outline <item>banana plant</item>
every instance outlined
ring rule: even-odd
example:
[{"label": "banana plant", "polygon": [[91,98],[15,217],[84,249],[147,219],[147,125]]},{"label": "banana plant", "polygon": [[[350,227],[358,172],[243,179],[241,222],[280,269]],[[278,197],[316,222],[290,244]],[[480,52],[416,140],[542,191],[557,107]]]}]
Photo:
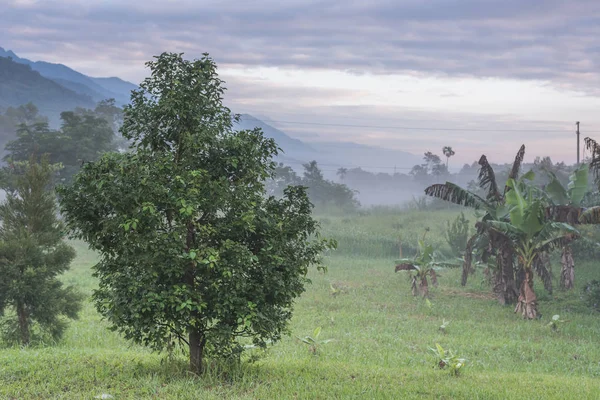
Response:
[{"label": "banana plant", "polygon": [[[497,183],[495,173],[486,156],[482,155],[478,162],[480,166],[478,179],[478,185],[485,193],[484,197],[450,182],[433,185],[425,189],[425,194],[434,197],[456,204],[472,208],[480,212],[479,221],[476,225],[477,231],[468,241],[463,264],[463,272],[461,284],[466,285],[469,274],[473,273],[472,263],[473,253],[476,248],[483,263],[495,257],[496,263],[494,278],[494,290],[500,304],[513,304],[517,299],[517,288],[513,263],[514,255],[511,244],[503,236],[487,230],[489,221],[508,221],[508,210],[506,204],[506,195],[510,188],[506,185],[502,193]],[[525,152],[525,146],[522,145],[516,155],[509,173],[509,178],[518,179]]]},{"label": "banana plant", "polygon": [[533,186],[522,181],[517,181],[509,178],[507,185],[510,189],[506,195],[506,202],[509,207],[510,222],[500,221],[488,221],[489,228],[509,239],[512,243],[520,266],[524,272],[524,278],[521,283],[515,312],[521,312],[524,318],[529,319],[537,318],[537,299],[533,286],[534,268],[544,254],[558,247],[564,246],[571,238],[579,235],[578,231],[569,224],[550,220],[546,218],[546,209],[544,201]]},{"label": "banana plant", "polygon": [[395,272],[402,271],[407,271],[411,272],[410,276],[411,282],[411,288],[413,296],[420,294],[423,297],[429,297],[429,288],[428,277],[431,278],[431,281],[434,286],[438,286],[436,268],[455,267],[459,266],[460,259],[456,262],[442,261],[436,260],[439,256],[432,245],[425,242],[425,233],[422,238],[418,240],[418,251],[414,258],[404,258],[396,261]]},{"label": "banana plant", "polygon": [[[583,200],[586,194],[589,191],[588,184],[589,167],[586,163],[577,167],[574,172],[570,175],[568,184],[566,189],[557,178],[555,174],[549,171],[546,172],[550,181],[545,187],[545,192],[550,204],[546,209],[546,213],[548,218],[557,222],[563,222],[575,225],[581,223],[581,217],[584,212],[581,206]],[[560,283],[560,287],[568,290],[574,288],[574,261],[570,245],[567,240],[562,249],[561,262]],[[592,222],[589,217],[587,222]]]}]

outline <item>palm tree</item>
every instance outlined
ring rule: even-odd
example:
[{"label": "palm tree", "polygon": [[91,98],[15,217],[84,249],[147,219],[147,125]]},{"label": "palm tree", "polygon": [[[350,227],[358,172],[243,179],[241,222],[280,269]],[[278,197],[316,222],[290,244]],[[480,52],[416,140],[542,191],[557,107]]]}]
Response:
[{"label": "palm tree", "polygon": [[448,169],[448,166],[449,158],[456,154],[455,153],[452,148],[453,147],[448,146],[444,146],[443,149],[443,153],[446,157],[447,158],[446,169]]},{"label": "palm tree", "polygon": [[[514,251],[512,245],[505,236],[489,229],[488,221],[508,221],[508,211],[505,205],[505,197],[510,188],[506,185],[502,194],[501,194],[497,184],[495,174],[485,155],[482,155],[479,161],[480,168],[478,178],[478,186],[486,192],[485,198],[450,182],[432,185],[425,189],[425,194],[434,197],[456,204],[484,211],[484,214],[476,225],[477,231],[475,235],[469,239],[464,259],[462,286],[466,285],[468,275],[472,272],[472,255],[474,247],[479,245],[485,259],[494,254],[496,259],[496,270],[494,278],[494,290],[501,304],[511,304],[517,300],[517,285],[515,281],[514,260]],[[516,179],[518,175],[525,151],[526,146],[522,145],[516,156],[509,174],[509,178]]]}]

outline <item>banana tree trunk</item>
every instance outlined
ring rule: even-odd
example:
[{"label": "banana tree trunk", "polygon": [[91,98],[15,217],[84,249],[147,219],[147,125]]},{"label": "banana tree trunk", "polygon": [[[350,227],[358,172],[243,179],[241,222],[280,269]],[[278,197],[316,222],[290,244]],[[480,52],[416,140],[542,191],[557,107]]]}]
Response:
[{"label": "banana tree trunk", "polygon": [[426,276],[423,276],[420,281],[419,287],[419,291],[422,297],[428,297],[429,291],[428,283],[427,278]]},{"label": "banana tree trunk", "polygon": [[574,288],[574,261],[571,250],[570,246],[565,246],[563,249],[561,260],[560,285],[561,288],[567,290]]},{"label": "banana tree trunk", "polygon": [[535,319],[537,316],[537,297],[535,294],[533,287],[533,273],[531,268],[524,268],[525,273],[525,277],[521,284],[519,297],[514,312],[516,313],[520,312],[525,319]]},{"label": "banana tree trunk", "polygon": [[504,243],[498,250],[497,255],[497,265],[498,267],[496,272],[494,290],[497,296],[499,302],[503,305],[510,304],[514,304],[518,297],[517,288],[515,281],[515,275],[513,265],[513,260],[514,258],[512,248]]}]

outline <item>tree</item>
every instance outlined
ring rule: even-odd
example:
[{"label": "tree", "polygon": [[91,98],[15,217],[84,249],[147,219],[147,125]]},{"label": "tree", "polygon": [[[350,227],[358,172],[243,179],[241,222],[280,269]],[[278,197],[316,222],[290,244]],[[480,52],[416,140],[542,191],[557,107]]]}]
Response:
[{"label": "tree", "polygon": [[13,180],[16,184],[2,187],[7,191],[6,201],[0,207],[0,277],[0,315],[8,308],[14,310],[17,318],[10,322],[18,333],[18,341],[24,345],[30,344],[33,325],[56,340],[60,338],[66,326],[66,318],[76,318],[81,306],[82,296],[72,287],[64,287],[58,276],[69,269],[69,265],[75,256],[75,251],[63,241],[64,226],[56,217],[56,204],[53,192],[48,190],[51,180],[51,175],[56,171],[44,157],[39,165],[33,156],[28,162],[16,164],[17,170],[24,171]]},{"label": "tree", "polygon": [[271,159],[279,152],[273,139],[265,138],[260,129],[235,131],[232,124],[238,120],[222,103],[224,90],[213,61],[207,54],[195,61],[183,60],[182,54],[164,53],[147,63],[151,73],[132,94],[132,103],[124,108],[123,136],[132,142],[131,152],[109,153],[98,160],[84,165],[71,186],[60,186],[61,207],[67,221],[76,236],[88,242],[100,254],[100,262],[93,268],[100,284],[93,297],[98,311],[126,338],[159,350],[166,348],[174,337],[188,346],[191,371],[202,373],[205,356],[237,356],[244,348],[236,338],[249,336],[255,345],[265,347],[267,342],[279,340],[292,314],[294,300],[303,292],[308,268],[314,265],[322,269],[320,254],[335,243],[319,238],[319,225],[311,216],[311,205],[304,187],[292,186],[285,189],[282,198],[266,197],[264,182],[273,175],[275,164]]},{"label": "tree", "polygon": [[[551,180],[545,187],[545,193],[547,193],[550,205],[547,209],[547,213],[548,217],[555,221],[567,223],[574,225],[580,223],[579,219],[582,202],[588,190],[588,165],[582,163],[573,173],[569,178],[569,183],[566,188],[561,184],[554,173],[550,171],[545,171]],[[569,244],[566,240],[562,250],[560,280],[560,287],[567,290],[574,288],[574,262],[571,249]]]},{"label": "tree", "polygon": [[5,148],[8,153],[4,158],[5,161],[25,161],[33,154],[47,154],[51,164],[61,163],[64,167],[60,172],[61,177],[68,183],[73,175],[77,172],[83,162],[95,161],[102,154],[116,149],[112,128],[104,118],[82,112],[69,111],[61,113],[62,125],[61,130],[50,130],[47,123],[43,122],[19,125],[16,140],[8,142]]},{"label": "tree", "polygon": [[355,197],[355,192],[343,184],[336,183],[326,179],[315,161],[303,164],[304,169],[303,177],[301,180],[301,184],[307,187],[311,201],[322,206],[329,204],[334,204],[339,207],[349,210],[356,208],[359,204]]},{"label": "tree", "polygon": [[337,170],[337,175],[339,176],[341,181],[343,182],[348,172],[347,168],[341,167]]},{"label": "tree", "polygon": [[545,216],[545,206],[542,200],[534,196],[531,188],[510,178],[506,185],[511,189],[506,196],[507,204],[510,208],[510,222],[498,221],[489,221],[489,226],[495,231],[508,238],[512,241],[520,265],[524,272],[524,278],[520,285],[519,298],[514,312],[521,312],[524,318],[532,319],[537,316],[537,299],[533,286],[533,280],[535,264],[541,262],[541,256],[557,247],[564,247],[565,243],[578,233],[573,227],[567,224],[547,220]]},{"label": "tree", "polygon": [[448,146],[444,146],[443,149],[443,153],[446,157],[447,158],[446,169],[448,169],[449,158],[455,155],[455,153],[452,148],[453,147]]},{"label": "tree", "polygon": [[[509,219],[508,210],[505,204],[507,192],[511,189],[507,185],[501,193],[496,180],[496,175],[486,156],[482,155],[478,163],[480,167],[477,182],[480,189],[485,193],[485,198],[450,182],[432,185],[425,189],[425,194],[434,197],[456,204],[480,210],[484,212],[476,226],[477,232],[467,243],[464,260],[462,286],[466,285],[468,275],[472,272],[471,264],[474,247],[479,244],[482,257],[484,261],[494,255],[496,260],[496,270],[494,276],[494,290],[501,304],[510,304],[516,302],[518,294],[517,289],[519,283],[515,281],[514,258],[514,250],[511,242],[504,236],[499,234],[495,231],[489,229],[488,221],[502,221],[507,222]],[[525,151],[525,147],[523,144],[516,155],[509,173],[509,178],[517,179]]]}]

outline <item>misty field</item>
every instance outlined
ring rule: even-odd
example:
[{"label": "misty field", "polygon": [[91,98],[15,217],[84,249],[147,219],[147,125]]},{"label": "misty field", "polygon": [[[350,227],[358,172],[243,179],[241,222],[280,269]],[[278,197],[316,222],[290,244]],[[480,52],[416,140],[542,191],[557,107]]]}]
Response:
[{"label": "misty field", "polygon": [[[381,210],[348,216],[320,216],[324,235],[338,239],[339,249],[327,255],[328,272],[310,271],[312,282],[297,303],[291,326],[291,334],[265,352],[249,351],[240,368],[213,368],[200,379],[187,372],[187,359],[179,353],[173,359],[130,344],[107,329],[90,302],[86,304],[79,320],[71,323],[63,341],[55,346],[0,349],[0,399],[93,399],[107,393],[117,399],[326,399],[333,398],[396,399],[419,398],[465,399],[558,398],[597,399],[600,395],[600,315],[586,307],[580,298],[583,282],[600,278],[599,264],[576,263],[576,289],[568,294],[557,289],[551,296],[536,282],[541,320],[525,321],[509,307],[499,306],[479,270],[465,287],[460,287],[460,269],[445,270],[440,273],[439,287],[431,289],[430,302],[412,296],[406,272],[394,273],[394,262],[398,257],[398,240],[402,240],[404,256],[413,254],[417,238],[429,227],[428,239],[444,253],[450,252],[443,235],[446,221],[456,217],[457,211],[395,212]],[[89,295],[96,285],[90,269],[96,257],[80,242],[73,242],[79,255],[64,281],[76,284]],[[439,369],[432,349],[437,343],[468,360],[458,376],[451,376],[446,369]],[[318,346],[315,354],[297,338],[311,335],[320,326],[320,340],[334,339]],[[564,321],[556,331],[547,326],[555,313]],[[556,275],[560,264],[555,260],[552,267]],[[445,330],[439,329],[444,321],[450,321]]]}]

